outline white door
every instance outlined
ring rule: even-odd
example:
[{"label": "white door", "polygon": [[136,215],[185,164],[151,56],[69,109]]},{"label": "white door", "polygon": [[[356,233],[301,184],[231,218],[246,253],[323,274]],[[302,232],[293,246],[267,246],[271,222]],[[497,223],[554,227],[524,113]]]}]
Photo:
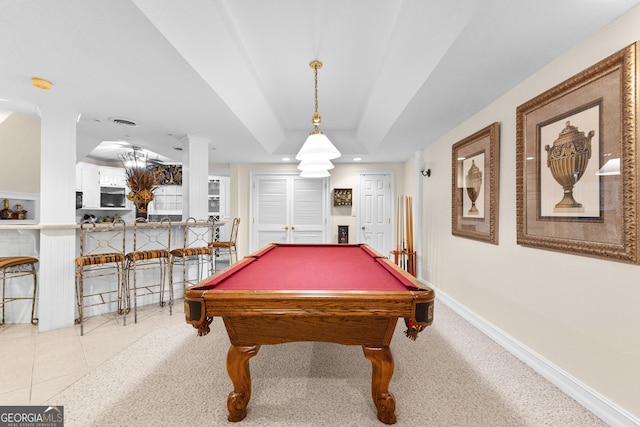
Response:
[{"label": "white door", "polygon": [[261,248],[270,243],[283,243],[287,241],[288,228],[289,220],[287,207],[289,203],[288,186],[288,177],[277,176],[259,176],[253,181],[252,190],[252,246],[249,252],[253,252]]},{"label": "white door", "polygon": [[328,222],[328,184],[326,179],[319,179],[301,178],[297,175],[265,174],[255,174],[252,181],[251,232],[251,253],[271,243],[321,243],[326,241]]},{"label": "white door", "polygon": [[391,179],[391,175],[387,173],[372,174],[364,173],[360,175],[359,191],[360,197],[358,222],[360,230],[359,235],[359,242],[366,243],[383,255],[388,257],[391,249],[392,251],[392,227],[391,208],[392,204]]},{"label": "white door", "polygon": [[290,242],[299,243],[321,243],[325,242],[325,238],[327,225],[326,215],[327,209],[327,183],[325,179],[316,179],[302,178],[295,176],[290,180],[292,198],[291,203]]}]

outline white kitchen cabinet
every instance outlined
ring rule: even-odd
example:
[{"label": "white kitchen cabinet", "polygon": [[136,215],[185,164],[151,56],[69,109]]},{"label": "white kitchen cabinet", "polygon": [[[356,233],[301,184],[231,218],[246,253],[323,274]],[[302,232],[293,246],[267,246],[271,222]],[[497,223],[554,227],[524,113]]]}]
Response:
[{"label": "white kitchen cabinet", "polygon": [[[101,208],[101,200],[100,195],[101,191],[101,187],[106,187],[121,188],[124,193],[128,193],[125,170],[123,167],[117,167],[101,166],[90,163],[80,162],[76,166],[76,190],[82,192],[82,209],[89,210],[102,210],[107,208]],[[132,202],[125,200],[126,207],[122,208],[112,208],[109,210],[129,210],[133,208]]]},{"label": "white kitchen cabinet", "polygon": [[83,162],[79,162],[76,166],[76,187],[79,183],[79,189],[83,194],[83,200],[82,207],[91,209],[100,207],[100,193],[99,166],[92,164]]},{"label": "white kitchen cabinet", "polygon": [[98,166],[99,180],[101,186],[127,187],[127,184],[125,170],[123,167],[116,167]]},{"label": "white kitchen cabinet", "polygon": [[229,219],[230,213],[229,199],[230,189],[230,178],[222,176],[209,176],[208,187],[208,212],[209,216],[219,217],[219,219]]}]

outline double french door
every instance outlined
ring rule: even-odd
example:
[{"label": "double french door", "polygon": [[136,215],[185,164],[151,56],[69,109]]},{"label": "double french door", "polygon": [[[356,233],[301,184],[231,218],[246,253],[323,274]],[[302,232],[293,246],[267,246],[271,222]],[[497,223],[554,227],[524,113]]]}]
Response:
[{"label": "double french door", "polygon": [[328,241],[328,231],[329,197],[328,182],[326,178],[319,179],[303,178],[293,174],[281,174],[255,173],[252,176],[251,193],[251,253],[270,243],[324,243]]}]

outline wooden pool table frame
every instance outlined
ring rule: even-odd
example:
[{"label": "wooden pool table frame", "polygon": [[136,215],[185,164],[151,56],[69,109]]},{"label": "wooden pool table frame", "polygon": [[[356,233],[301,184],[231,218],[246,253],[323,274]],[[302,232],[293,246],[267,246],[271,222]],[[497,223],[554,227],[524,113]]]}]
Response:
[{"label": "wooden pool table frame", "polygon": [[[227,357],[227,370],[234,387],[228,398],[228,421],[240,421],[246,417],[248,403],[251,396],[251,383],[249,360],[257,354],[261,345],[303,341],[316,341],[362,346],[365,357],[372,362],[372,397],[376,407],[379,420],[387,424],[396,423],[395,399],[388,389],[394,369],[394,362],[389,346],[399,318],[404,318],[407,326],[406,335],[413,339],[433,321],[434,292],[381,255],[380,261],[387,264],[387,268],[400,273],[403,281],[410,285],[406,291],[360,291],[308,290],[302,291],[280,290],[273,291],[243,290],[218,290],[206,287],[207,279],[185,291],[185,311],[186,321],[198,329],[199,336],[209,332],[209,324],[216,315],[223,319],[231,344]],[[250,255],[222,272],[235,268],[244,268],[243,264],[251,262]]]}]

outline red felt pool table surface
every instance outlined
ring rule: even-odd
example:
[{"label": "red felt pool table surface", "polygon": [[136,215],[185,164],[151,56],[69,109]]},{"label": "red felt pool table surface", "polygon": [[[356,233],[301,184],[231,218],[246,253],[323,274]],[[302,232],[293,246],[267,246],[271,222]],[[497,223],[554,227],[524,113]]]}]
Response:
[{"label": "red felt pool table surface", "polygon": [[197,289],[236,290],[321,290],[344,291],[405,291],[409,289],[417,289],[415,285],[393,267],[386,258],[382,257],[365,245],[314,245],[293,244],[289,245],[271,245],[247,258],[234,268],[201,282]]}]

